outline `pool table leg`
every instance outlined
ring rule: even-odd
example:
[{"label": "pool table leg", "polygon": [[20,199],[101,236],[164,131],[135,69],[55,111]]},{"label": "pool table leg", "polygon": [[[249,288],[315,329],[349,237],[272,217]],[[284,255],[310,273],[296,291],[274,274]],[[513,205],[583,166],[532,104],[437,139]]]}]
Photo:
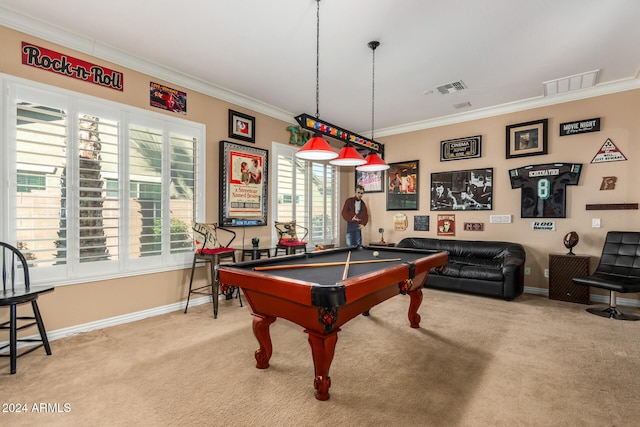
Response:
[{"label": "pool table leg", "polygon": [[308,335],[308,340],[311,347],[315,371],[314,386],[316,390],[316,399],[323,401],[329,400],[329,389],[331,385],[331,379],[329,375],[329,370],[333,359],[338,336],[339,329],[335,329],[333,332],[327,335],[321,335],[309,330],[304,330]]},{"label": "pool table leg", "polygon": [[408,292],[410,297],[410,301],[408,313],[408,319],[412,328],[419,328],[420,326],[421,316],[417,312],[422,302],[423,298],[422,287],[413,290]]},{"label": "pool table leg", "polygon": [[257,362],[256,367],[259,369],[265,369],[269,367],[269,363],[272,353],[272,342],[270,336],[269,328],[272,323],[275,322],[276,318],[271,316],[264,316],[253,313],[254,318],[253,321],[253,332],[259,343],[260,347],[255,352],[255,357]]}]

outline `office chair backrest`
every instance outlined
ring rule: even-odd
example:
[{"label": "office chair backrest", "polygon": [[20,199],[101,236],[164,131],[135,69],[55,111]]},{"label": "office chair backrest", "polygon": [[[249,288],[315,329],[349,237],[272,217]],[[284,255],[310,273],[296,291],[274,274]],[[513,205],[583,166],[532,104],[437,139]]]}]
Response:
[{"label": "office chair backrest", "polygon": [[0,249],[2,257],[1,264],[2,262],[1,278],[2,276],[3,292],[8,290],[12,291],[15,290],[17,286],[23,285],[28,290],[30,286],[29,274],[27,262],[22,253],[16,248],[9,244],[0,241]]},{"label": "office chair backrest", "polygon": [[596,272],[616,275],[628,277],[636,277],[640,278],[640,232],[628,232],[612,231],[607,233],[601,257]]}]

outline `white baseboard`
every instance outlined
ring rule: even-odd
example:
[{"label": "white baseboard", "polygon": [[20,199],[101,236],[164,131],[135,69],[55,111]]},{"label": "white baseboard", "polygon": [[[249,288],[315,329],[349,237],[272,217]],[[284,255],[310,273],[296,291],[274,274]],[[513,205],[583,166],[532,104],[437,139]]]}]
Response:
[{"label": "white baseboard", "polygon": [[[640,300],[625,298],[621,298],[619,292],[616,296],[616,301],[617,305],[622,306],[633,307],[640,308]],[[524,293],[539,295],[548,297],[548,289],[542,288],[524,286]],[[593,303],[605,304],[609,305],[609,296],[607,295],[590,294],[590,301]]]},{"label": "white baseboard", "polygon": [[[113,317],[83,324],[76,325],[69,327],[47,332],[48,341],[64,338],[83,333],[132,322],[155,316],[169,313],[174,311],[184,310],[186,304],[186,300],[181,302],[171,304],[150,309]],[[211,303],[211,297],[206,296],[190,300],[189,306],[197,306],[203,304]],[[18,348],[27,347],[34,344],[24,343],[18,343]],[[20,337],[21,339],[28,338],[39,339],[39,335]],[[8,341],[0,341],[0,347],[8,344]],[[8,346],[5,351],[8,352]]]}]

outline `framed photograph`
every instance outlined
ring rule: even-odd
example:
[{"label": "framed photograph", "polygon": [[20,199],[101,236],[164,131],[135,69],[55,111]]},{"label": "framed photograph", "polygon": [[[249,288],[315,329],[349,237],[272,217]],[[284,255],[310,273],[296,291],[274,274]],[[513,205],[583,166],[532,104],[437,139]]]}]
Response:
[{"label": "framed photograph", "polygon": [[418,210],[419,178],[418,174],[419,168],[419,160],[409,161],[389,164],[388,175],[386,182],[386,198],[387,210]]},{"label": "framed photograph", "polygon": [[263,149],[243,145],[226,141],[220,141],[220,181],[219,222],[220,226],[258,226],[267,225],[268,189],[268,151]]},{"label": "framed photograph", "polygon": [[229,110],[229,137],[231,138],[243,140],[248,142],[255,143],[255,118],[251,116],[231,110]]},{"label": "framed photograph", "polygon": [[548,119],[540,120],[506,126],[506,159],[511,158],[540,155],[547,154]]},{"label": "framed photograph", "polygon": [[431,174],[431,211],[478,210],[492,210],[492,192],[493,168],[487,168],[485,169],[479,169],[455,171],[439,172]]},{"label": "framed photograph", "polygon": [[385,173],[384,171],[361,171],[355,170],[355,185],[361,185],[365,188],[365,193],[371,193],[382,192],[384,191]]},{"label": "framed photograph", "polygon": [[445,161],[463,159],[476,158],[481,156],[481,150],[482,136],[480,135],[474,136],[441,141],[440,162]]}]

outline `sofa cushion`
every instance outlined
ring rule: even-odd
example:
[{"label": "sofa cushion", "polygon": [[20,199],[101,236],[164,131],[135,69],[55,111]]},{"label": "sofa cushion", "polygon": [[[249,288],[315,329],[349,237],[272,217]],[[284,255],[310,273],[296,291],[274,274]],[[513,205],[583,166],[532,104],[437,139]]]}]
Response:
[{"label": "sofa cushion", "polygon": [[504,276],[501,268],[488,266],[481,266],[476,264],[451,262],[431,273],[439,275],[469,279],[500,281],[504,280]]}]

